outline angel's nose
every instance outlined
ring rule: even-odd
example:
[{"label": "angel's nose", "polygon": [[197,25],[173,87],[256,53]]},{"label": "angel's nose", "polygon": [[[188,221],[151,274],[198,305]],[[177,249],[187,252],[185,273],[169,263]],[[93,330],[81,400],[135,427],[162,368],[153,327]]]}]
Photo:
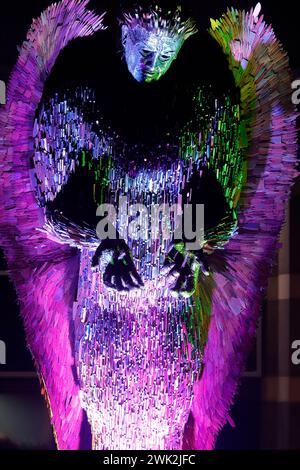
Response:
[{"label": "angel's nose", "polygon": [[154,71],[157,61],[158,55],[156,52],[152,52],[148,54],[146,59],[145,61],[145,65],[149,71]]}]

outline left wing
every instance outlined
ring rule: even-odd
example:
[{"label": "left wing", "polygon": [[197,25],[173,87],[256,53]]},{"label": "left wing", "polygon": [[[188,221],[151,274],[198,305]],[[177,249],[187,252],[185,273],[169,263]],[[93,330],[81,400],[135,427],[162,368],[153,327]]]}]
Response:
[{"label": "left wing", "polygon": [[79,400],[79,388],[74,370],[74,356],[72,340],[72,306],[76,293],[79,265],[78,252],[68,246],[62,245],[50,240],[42,230],[45,222],[45,214],[43,208],[39,207],[30,180],[31,160],[33,156],[34,143],[32,133],[35,113],[42,96],[44,85],[60,52],[68,43],[76,38],[92,35],[102,27],[102,18],[87,9],[88,0],[63,0],[46,9],[38,19],[34,20],[20,51],[19,57],[10,79],[7,95],[7,104],[0,110],[0,135],[1,139],[0,154],[1,170],[0,217],[0,242],[8,262],[10,274],[16,288],[29,347],[35,360],[39,375],[46,391],[58,447],[62,449],[77,449],[85,445],[81,438],[81,430],[85,421]]}]

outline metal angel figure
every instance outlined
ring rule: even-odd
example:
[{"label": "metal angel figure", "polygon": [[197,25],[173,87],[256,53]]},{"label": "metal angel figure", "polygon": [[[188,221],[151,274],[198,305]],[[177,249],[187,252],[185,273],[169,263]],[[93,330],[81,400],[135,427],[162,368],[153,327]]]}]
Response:
[{"label": "metal angel figure", "polygon": [[[143,117],[143,109],[164,101],[159,91],[160,82],[169,89],[182,52],[197,35],[197,27],[192,19],[182,20],[180,10],[165,12],[157,7],[124,14],[120,27],[128,76],[139,98],[150,93],[148,104],[137,103],[136,121],[121,135],[107,124],[90,89],[78,88],[42,99],[45,84],[60,52],[75,38],[92,35],[103,28],[103,18],[87,9],[88,0],[64,0],[47,9],[33,24],[22,47],[7,90],[7,105],[0,110],[1,134],[1,192],[0,239],[18,295],[27,338],[45,393],[59,449],[213,449],[219,431],[229,418],[229,411],[254,334],[271,266],[275,256],[286,205],[296,173],[296,112],[290,101],[288,59],[273,30],[260,15],[260,5],[248,12],[231,9],[218,20],[211,20],[210,36],[215,40],[227,61],[238,96],[237,100],[230,93],[219,100],[207,89],[200,86],[183,90],[183,100],[190,109],[188,113],[174,110],[167,116],[162,113]],[[200,236],[197,227],[197,205],[204,205],[204,226]],[[167,223],[158,211],[155,219],[147,217],[156,207],[168,211]],[[183,212],[179,226],[176,221],[185,206],[192,208],[190,213]],[[195,60],[201,57],[201,50],[192,49]],[[118,117],[122,116],[122,105],[118,100]],[[169,95],[176,98],[175,87]]]}]

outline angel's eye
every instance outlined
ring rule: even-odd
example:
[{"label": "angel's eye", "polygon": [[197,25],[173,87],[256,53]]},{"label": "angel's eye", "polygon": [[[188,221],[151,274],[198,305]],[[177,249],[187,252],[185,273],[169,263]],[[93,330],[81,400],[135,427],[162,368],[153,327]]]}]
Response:
[{"label": "angel's eye", "polygon": [[160,57],[161,61],[165,62],[166,61],[170,60],[170,59],[172,55],[171,53],[167,54],[162,54]]},{"label": "angel's eye", "polygon": [[145,58],[149,58],[153,52],[147,49],[142,49],[141,52],[142,57]]}]

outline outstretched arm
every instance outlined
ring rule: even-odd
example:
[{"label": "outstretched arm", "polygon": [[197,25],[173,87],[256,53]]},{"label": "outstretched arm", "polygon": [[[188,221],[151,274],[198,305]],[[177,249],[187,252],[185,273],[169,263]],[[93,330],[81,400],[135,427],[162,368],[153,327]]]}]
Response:
[{"label": "outstretched arm", "polygon": [[79,262],[76,250],[51,241],[45,232],[38,230],[43,228],[45,221],[44,211],[37,204],[30,180],[30,171],[34,145],[32,136],[35,113],[41,99],[45,82],[61,50],[71,41],[77,38],[91,35],[102,27],[102,16],[98,16],[86,8],[89,0],[63,0],[45,10],[39,18],[34,20],[20,51],[19,57],[10,79],[7,94],[7,104],[0,110],[0,142],[1,182],[0,243],[4,250],[12,278],[15,284],[27,335],[27,341],[34,358],[42,382],[45,386],[58,446],[62,449],[75,449],[85,446],[79,435],[85,419],[79,401],[77,380],[73,370],[74,358],[72,334],[72,307],[77,290]]},{"label": "outstretched arm", "polygon": [[215,285],[212,295],[212,314],[204,358],[204,373],[196,387],[193,407],[194,427],[186,433],[186,447],[201,449],[213,449],[219,431],[227,421],[229,411],[253,338],[270,270],[278,244],[278,239],[285,216],[285,209],[296,173],[296,113],[290,99],[290,76],[287,56],[277,39],[272,28],[264,22],[259,5],[248,13],[229,9],[219,21],[212,21],[211,35],[218,41],[226,55],[241,95],[242,118],[248,141],[244,155],[247,171],[247,178],[240,200],[238,221],[239,233],[226,246],[222,254],[216,253],[212,255],[217,265],[227,267],[221,272],[215,269],[214,276]]}]

